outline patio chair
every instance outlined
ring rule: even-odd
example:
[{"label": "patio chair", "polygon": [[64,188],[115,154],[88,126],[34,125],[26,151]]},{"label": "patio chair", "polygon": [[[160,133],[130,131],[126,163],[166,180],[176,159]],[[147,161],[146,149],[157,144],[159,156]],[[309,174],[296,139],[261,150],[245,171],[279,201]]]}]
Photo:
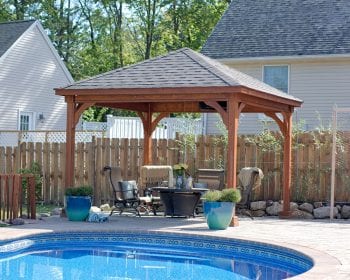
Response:
[{"label": "patio chair", "polygon": [[140,197],[137,186],[136,181],[123,181],[121,174],[121,167],[115,167],[105,166],[103,170],[109,173],[109,180],[113,191],[114,197],[113,196],[114,202],[114,207],[111,212],[110,217],[115,211],[119,211],[119,216],[126,210],[131,210],[135,211],[136,215],[141,217],[140,210],[144,210],[148,215],[149,210],[146,205],[148,198],[146,197]]}]

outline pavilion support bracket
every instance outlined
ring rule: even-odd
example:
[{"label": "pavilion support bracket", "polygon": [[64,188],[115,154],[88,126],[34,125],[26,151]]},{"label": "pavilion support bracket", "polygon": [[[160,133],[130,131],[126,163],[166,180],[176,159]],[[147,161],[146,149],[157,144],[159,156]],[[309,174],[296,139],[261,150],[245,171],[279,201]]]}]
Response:
[{"label": "pavilion support bracket", "polygon": [[169,115],[169,113],[161,113],[154,118],[153,119],[153,114],[155,114],[151,111],[151,107],[149,103],[149,107],[148,112],[142,112],[138,111],[137,113],[141,120],[143,125],[144,131],[144,152],[143,163],[144,165],[148,165],[152,163],[152,153],[151,155],[152,147],[152,134],[160,120]]}]

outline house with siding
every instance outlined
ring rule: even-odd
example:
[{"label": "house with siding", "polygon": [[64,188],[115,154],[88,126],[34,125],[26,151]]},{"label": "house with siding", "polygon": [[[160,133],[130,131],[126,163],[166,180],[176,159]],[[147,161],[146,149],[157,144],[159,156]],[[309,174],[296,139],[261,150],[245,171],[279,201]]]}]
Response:
[{"label": "house with siding", "polygon": [[73,79],[68,70],[63,63],[49,38],[40,23],[34,20],[29,20],[25,21],[21,21],[0,23],[0,130],[64,130],[66,123],[66,105],[63,98],[54,94],[54,88],[62,87],[72,83]]},{"label": "house with siding", "polygon": [[[313,130],[321,126],[328,127],[331,121],[332,109],[335,104],[341,107],[350,107],[350,0],[319,0],[315,1],[305,0],[232,0],[230,5],[212,32],[202,49],[202,53],[227,65],[267,83],[287,93],[304,101],[303,106],[294,113],[294,123],[304,121],[304,130]],[[241,116],[239,133],[251,133],[261,129],[268,118],[258,114],[250,114]],[[208,114],[205,118],[207,125],[207,134],[219,133],[216,123],[219,119],[218,115]]]}]

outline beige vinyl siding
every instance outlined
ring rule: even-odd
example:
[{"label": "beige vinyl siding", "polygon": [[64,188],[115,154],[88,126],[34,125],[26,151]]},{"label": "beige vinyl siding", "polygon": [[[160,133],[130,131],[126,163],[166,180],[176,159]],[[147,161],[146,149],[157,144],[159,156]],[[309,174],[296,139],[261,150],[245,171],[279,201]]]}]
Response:
[{"label": "beige vinyl siding", "polygon": [[[302,99],[304,102],[301,108],[297,108],[293,116],[294,122],[304,120],[306,124],[304,129],[313,130],[320,126],[329,127],[331,121],[333,105],[336,104],[340,107],[350,107],[350,59],[346,58],[340,59],[336,58],[332,59],[328,58],[324,60],[318,59],[304,61],[276,61],[242,62],[234,64],[227,64],[227,65],[254,77],[262,81],[262,71],[263,65],[290,65],[289,90],[289,94],[295,97]],[[257,115],[258,114],[244,114],[240,122],[239,133],[249,134],[261,130],[262,124]],[[212,129],[213,125],[217,120],[214,116],[208,116],[208,134],[219,132]]]},{"label": "beige vinyl siding", "polygon": [[0,95],[1,99],[0,108],[0,130],[5,130],[9,129],[14,130],[18,129],[18,117],[20,111],[34,112],[37,117],[40,112],[44,114],[44,121],[35,120],[36,129],[53,130],[65,129],[66,109],[64,98],[54,95],[54,88],[64,86],[70,83],[70,81],[42,34],[36,24],[26,31],[6,54],[0,59]]}]

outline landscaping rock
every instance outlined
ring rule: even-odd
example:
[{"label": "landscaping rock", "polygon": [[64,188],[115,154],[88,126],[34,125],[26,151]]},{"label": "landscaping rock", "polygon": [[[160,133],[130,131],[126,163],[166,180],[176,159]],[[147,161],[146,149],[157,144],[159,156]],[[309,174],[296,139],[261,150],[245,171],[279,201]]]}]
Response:
[{"label": "landscaping rock", "polygon": [[304,203],[300,205],[299,208],[300,210],[305,211],[312,214],[313,213],[313,209],[314,209],[313,205],[309,203]]},{"label": "landscaping rock", "polygon": [[[314,217],[317,219],[322,219],[331,217],[330,216],[330,207],[328,206],[324,206],[326,207],[320,207],[313,210]],[[335,207],[333,207],[333,217],[336,217],[338,213],[338,209]]]},{"label": "landscaping rock", "polygon": [[40,213],[40,216],[41,218],[50,217],[50,213]]},{"label": "landscaping rock", "polygon": [[62,210],[61,208],[54,208],[51,212],[51,216],[53,216],[60,215]]},{"label": "landscaping rock", "polygon": [[314,208],[318,208],[323,207],[323,203],[321,202],[314,202]]},{"label": "landscaping rock", "polygon": [[265,210],[266,208],[266,201],[254,201],[256,202],[251,202],[250,207],[250,208],[252,211],[261,210]]},{"label": "landscaping rock", "polygon": [[0,227],[6,227],[10,225],[10,224],[7,223],[0,220]]},{"label": "landscaping rock", "polygon": [[297,210],[299,206],[298,205],[298,204],[294,202],[290,202],[290,210],[292,211]]},{"label": "landscaping rock", "polygon": [[91,206],[90,211],[90,212],[97,213],[101,212],[101,209],[99,207],[95,206]]},{"label": "landscaping rock", "polygon": [[314,219],[314,216],[310,213],[306,211],[303,211],[299,209],[296,209],[292,211],[291,216],[292,218],[303,219]]},{"label": "landscaping rock", "polygon": [[341,210],[341,217],[344,219],[349,219],[350,217],[350,206],[346,205],[344,205]]},{"label": "landscaping rock", "polygon": [[109,204],[104,204],[100,206],[101,211],[106,212],[104,211],[109,212],[111,211],[111,208]]},{"label": "landscaping rock", "polygon": [[254,217],[261,217],[265,216],[266,212],[264,210],[258,209],[260,210],[251,211],[251,216]]},{"label": "landscaping rock", "polygon": [[274,203],[270,206],[266,208],[266,213],[271,216],[277,216],[279,212],[281,212],[283,209],[283,205],[278,202],[272,202]]},{"label": "landscaping rock", "polygon": [[12,220],[12,225],[23,225],[25,223],[24,219],[20,218],[17,218]]}]

